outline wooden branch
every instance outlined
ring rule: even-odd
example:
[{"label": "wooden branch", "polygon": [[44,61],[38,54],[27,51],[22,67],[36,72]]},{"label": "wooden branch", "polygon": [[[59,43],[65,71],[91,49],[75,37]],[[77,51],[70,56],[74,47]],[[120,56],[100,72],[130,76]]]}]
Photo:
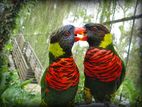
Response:
[{"label": "wooden branch", "polygon": [[75,107],[118,107],[118,106],[111,104],[108,105],[103,103],[91,103],[93,104],[89,104],[85,105],[87,104],[76,105]]},{"label": "wooden branch", "polygon": [[136,19],[142,18],[142,14],[134,16],[133,16],[120,19],[107,22],[102,23],[106,25],[107,24],[112,24],[125,21]]},{"label": "wooden branch", "polygon": [[[131,34],[129,39],[129,43],[128,47],[129,45],[128,49],[126,62],[126,66],[127,68],[129,58],[131,45],[132,41],[133,32],[134,28],[135,20],[134,18],[131,30]],[[135,16],[137,9],[138,4],[138,0],[136,2],[136,4],[134,12],[134,16]]]}]

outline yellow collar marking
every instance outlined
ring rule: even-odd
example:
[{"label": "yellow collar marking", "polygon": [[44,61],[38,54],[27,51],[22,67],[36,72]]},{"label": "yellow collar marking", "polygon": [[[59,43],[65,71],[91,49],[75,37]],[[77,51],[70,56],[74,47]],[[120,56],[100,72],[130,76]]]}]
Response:
[{"label": "yellow collar marking", "polygon": [[109,34],[105,34],[104,39],[101,43],[99,47],[105,48],[112,43],[112,34],[108,33]]},{"label": "yellow collar marking", "polygon": [[51,43],[49,47],[49,52],[50,52],[56,57],[58,57],[64,54],[65,53],[61,47],[60,47],[59,43]]}]

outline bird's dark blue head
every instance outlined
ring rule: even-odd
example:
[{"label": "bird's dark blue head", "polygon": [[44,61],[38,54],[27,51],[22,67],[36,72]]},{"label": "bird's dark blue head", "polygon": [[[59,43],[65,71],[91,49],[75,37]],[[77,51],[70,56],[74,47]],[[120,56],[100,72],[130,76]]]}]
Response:
[{"label": "bird's dark blue head", "polygon": [[[101,24],[89,23],[84,26],[84,27],[86,30],[88,38],[87,42],[89,43],[89,46],[98,47],[102,47],[100,46],[102,45],[106,45],[110,43],[111,42],[112,42],[111,39],[112,39],[109,31],[105,26]],[[105,40],[109,40],[111,41],[103,41]],[[104,47],[105,49],[106,46],[101,46]],[[110,35],[105,35],[108,34]],[[110,42],[108,43],[106,42]]]},{"label": "bird's dark blue head", "polygon": [[66,25],[60,28],[56,31],[52,33],[50,40],[50,46],[49,50],[51,54],[52,53],[55,57],[59,57],[65,55],[69,55],[70,57],[71,53],[71,50],[74,43],[74,35],[75,37],[74,32],[75,27],[72,25]]}]

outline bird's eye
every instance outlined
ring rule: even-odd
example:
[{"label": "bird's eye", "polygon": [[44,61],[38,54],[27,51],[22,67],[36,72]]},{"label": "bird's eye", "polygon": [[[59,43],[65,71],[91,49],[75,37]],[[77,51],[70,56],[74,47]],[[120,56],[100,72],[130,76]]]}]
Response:
[{"label": "bird's eye", "polygon": [[84,33],[86,36],[87,32],[87,31],[85,31]]},{"label": "bird's eye", "polygon": [[97,29],[98,28],[94,27],[90,30],[97,31]]},{"label": "bird's eye", "polygon": [[68,31],[66,31],[65,34],[66,36],[70,36],[70,32]]}]

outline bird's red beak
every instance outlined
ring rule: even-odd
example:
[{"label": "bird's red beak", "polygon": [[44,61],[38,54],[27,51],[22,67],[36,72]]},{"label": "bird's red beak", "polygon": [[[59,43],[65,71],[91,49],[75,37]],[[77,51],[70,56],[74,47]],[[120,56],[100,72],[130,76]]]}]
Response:
[{"label": "bird's red beak", "polygon": [[86,29],[82,27],[78,27],[74,29],[76,30],[74,32],[75,36],[75,42],[80,41],[78,40],[83,41],[87,41],[88,37],[86,34]]}]

